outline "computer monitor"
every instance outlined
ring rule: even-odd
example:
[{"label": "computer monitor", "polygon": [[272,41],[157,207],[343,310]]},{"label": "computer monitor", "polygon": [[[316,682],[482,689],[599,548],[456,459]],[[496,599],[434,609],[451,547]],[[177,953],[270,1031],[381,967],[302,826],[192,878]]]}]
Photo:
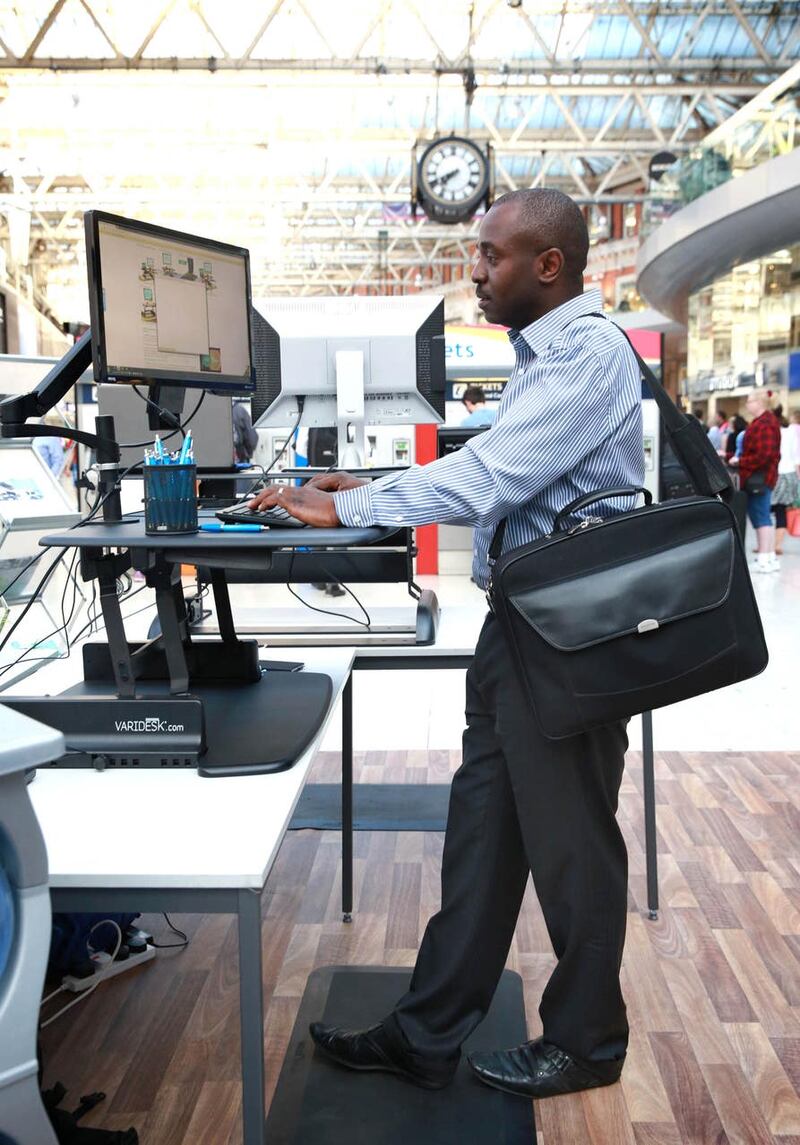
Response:
[{"label": "computer monitor", "polygon": [[444,426],[439,428],[437,432],[437,454],[439,459],[464,447],[468,441],[477,435],[488,430],[490,426],[484,425],[482,426],[462,426],[454,427]]},{"label": "computer monitor", "polygon": [[338,426],[338,462],[341,467],[365,464],[365,425],[399,425],[441,423],[444,419],[445,379],[444,302],[440,296],[413,295],[391,297],[357,296],[326,298],[267,298],[255,301],[253,323],[256,392],[253,397],[253,420],[256,427]]},{"label": "computer monitor", "polygon": [[91,210],[85,216],[94,380],[99,383],[141,381],[173,387],[200,387],[217,392],[248,393],[255,388],[250,324],[251,302],[249,254],[246,249]]}]

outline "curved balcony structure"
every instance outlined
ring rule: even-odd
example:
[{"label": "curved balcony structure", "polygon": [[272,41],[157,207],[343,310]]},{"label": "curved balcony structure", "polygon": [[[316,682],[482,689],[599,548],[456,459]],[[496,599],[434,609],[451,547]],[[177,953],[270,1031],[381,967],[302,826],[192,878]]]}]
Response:
[{"label": "curved balcony structure", "polygon": [[637,258],[637,289],[650,305],[685,324],[688,295],[739,265],[800,241],[800,151],[799,147],[785,155],[769,160],[697,198],[662,224],[642,245]]}]

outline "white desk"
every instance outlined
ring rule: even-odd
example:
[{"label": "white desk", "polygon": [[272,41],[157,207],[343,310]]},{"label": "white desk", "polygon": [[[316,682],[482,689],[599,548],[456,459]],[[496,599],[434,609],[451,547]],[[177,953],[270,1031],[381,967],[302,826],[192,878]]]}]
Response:
[{"label": "white desk", "polygon": [[[354,646],[353,670],[375,670],[468,668],[488,610],[467,606],[442,607],[435,644],[427,646],[406,645]],[[345,921],[351,921],[353,896],[353,709],[352,680],[350,676],[342,694],[342,913]],[[643,786],[648,905],[649,918],[654,921],[658,916],[657,844],[656,831],[652,713],[646,711],[642,716],[643,746]]]},{"label": "white desk", "polygon": [[[353,649],[303,649],[301,656],[270,649],[271,659],[302,659],[309,671],[329,674],[333,687],[328,713],[311,744],[292,768],[275,774],[206,779],[191,769],[96,770],[55,768],[39,771],[29,791],[47,845],[52,903],[55,910],[121,910],[235,913],[238,919],[240,990],[243,1123],[245,1145],[265,1145],[263,1020],[260,895],[336,703],[351,675]],[[129,849],[124,843],[121,825],[143,827],[142,844]]]}]

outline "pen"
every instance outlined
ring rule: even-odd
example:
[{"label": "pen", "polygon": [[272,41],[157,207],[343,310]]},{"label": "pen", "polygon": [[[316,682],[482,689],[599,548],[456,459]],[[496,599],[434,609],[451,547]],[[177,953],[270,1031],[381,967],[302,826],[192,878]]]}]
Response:
[{"label": "pen", "polygon": [[178,464],[185,464],[187,461],[192,450],[192,431],[189,429],[182,445],[178,459]]},{"label": "pen", "polygon": [[202,522],[199,526],[200,530],[207,531],[242,532],[261,532],[263,527],[257,524],[243,523]]}]

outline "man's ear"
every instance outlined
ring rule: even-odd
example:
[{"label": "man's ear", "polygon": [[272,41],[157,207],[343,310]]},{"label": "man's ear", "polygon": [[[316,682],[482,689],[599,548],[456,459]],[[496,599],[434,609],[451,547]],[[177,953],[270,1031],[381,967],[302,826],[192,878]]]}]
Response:
[{"label": "man's ear", "polygon": [[559,248],[549,248],[539,254],[537,261],[537,272],[539,280],[544,284],[551,284],[557,280],[561,274],[564,264],[564,254]]}]

